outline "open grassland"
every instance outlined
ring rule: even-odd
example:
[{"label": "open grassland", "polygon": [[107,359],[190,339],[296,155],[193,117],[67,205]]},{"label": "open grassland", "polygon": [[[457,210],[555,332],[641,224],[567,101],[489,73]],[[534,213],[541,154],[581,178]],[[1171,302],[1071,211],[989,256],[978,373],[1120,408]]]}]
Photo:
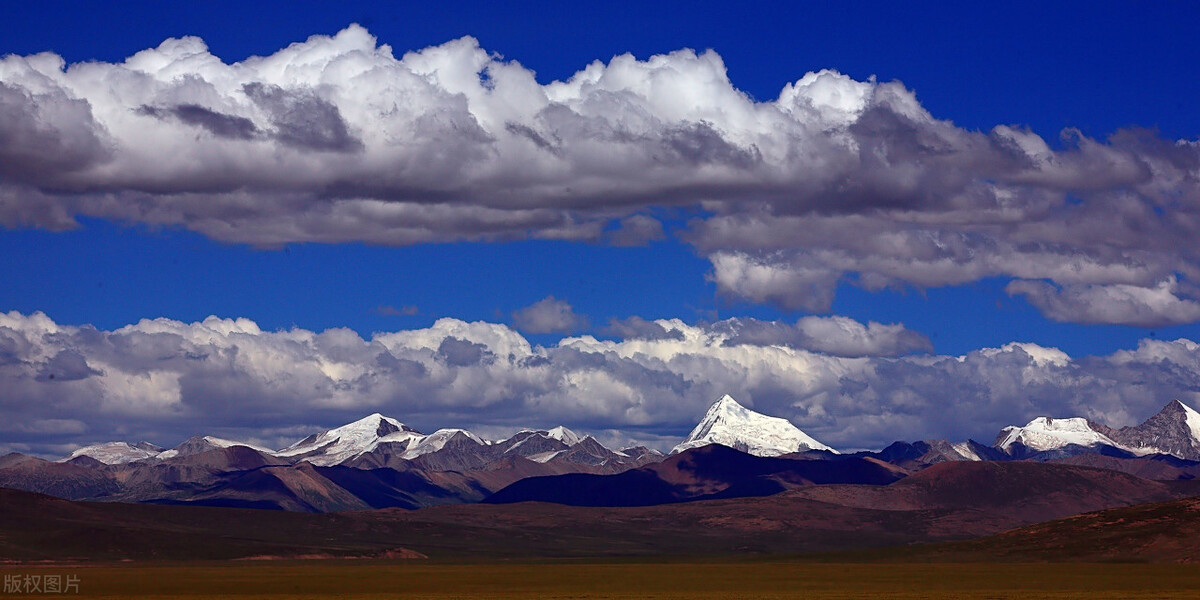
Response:
[{"label": "open grassland", "polygon": [[91,598],[176,598],[298,599],[302,598],[505,599],[673,599],[792,598],[821,599],[881,598],[951,598],[974,599],[1019,598],[1200,598],[1200,566],[1172,564],[969,564],[829,563],[770,561],[706,562],[569,562],[449,564],[420,561],[333,561],[239,562],[173,564],[133,564],[90,566],[3,566],[0,572],[7,574],[60,573],[78,575],[80,595]]}]

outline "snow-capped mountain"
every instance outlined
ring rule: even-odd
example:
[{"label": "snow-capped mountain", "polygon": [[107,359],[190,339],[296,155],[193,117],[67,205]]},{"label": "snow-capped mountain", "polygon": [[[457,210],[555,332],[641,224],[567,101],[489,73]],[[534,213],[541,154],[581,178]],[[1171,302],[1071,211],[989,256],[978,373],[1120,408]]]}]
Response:
[{"label": "snow-capped mountain", "polygon": [[1107,446],[1123,449],[1123,446],[1099,431],[1097,427],[1086,419],[1081,417],[1065,418],[1053,418],[1041,416],[1034,419],[1024,426],[1007,426],[999,433],[993,446],[1011,454],[1018,443],[1027,451],[1040,452],[1058,450],[1071,446],[1088,447]]},{"label": "snow-capped mountain", "polygon": [[548,430],[522,430],[505,440],[496,443],[501,450],[503,455],[524,457],[537,462],[545,462],[579,444],[585,439],[569,429],[561,426]]},{"label": "snow-capped mountain", "polygon": [[66,462],[81,456],[86,456],[105,464],[113,465],[118,464],[125,464],[155,457],[165,450],[161,447],[147,442],[140,442],[132,444],[126,442],[119,441],[97,444],[83,447],[76,450],[58,462]]},{"label": "snow-capped mountain", "polygon": [[414,440],[427,437],[416,430],[395,419],[374,413],[368,416],[348,424],[312,435],[284,449],[274,452],[276,456],[306,461],[317,466],[330,466],[339,464],[376,449],[382,444],[393,444],[399,447],[401,453],[407,450]]},{"label": "snow-capped mountain", "polygon": [[164,460],[191,456],[216,449],[245,446],[265,456],[288,463],[306,463],[322,467],[339,465],[364,468],[413,466],[432,471],[468,471],[485,469],[502,460],[525,459],[538,463],[554,462],[568,469],[580,467],[596,467],[608,471],[638,466],[661,458],[661,453],[640,447],[624,452],[613,451],[589,436],[583,436],[563,426],[545,430],[523,429],[504,441],[488,441],[465,429],[447,428],[426,435],[393,418],[375,413],[351,423],[316,433],[280,450],[209,436],[196,436],[169,450],[146,443],[111,442],[80,448],[59,462],[86,456],[108,465],[120,465],[145,460]]},{"label": "snow-capped mountain", "polygon": [[190,456],[216,449],[227,448],[235,446],[244,446],[268,455],[274,453],[270,449],[244,442],[229,440],[212,436],[196,435],[175,447],[157,454],[154,458],[160,460],[165,460],[173,458]]},{"label": "snow-capped mountain", "polygon": [[191,456],[216,449],[229,448],[235,446],[244,446],[267,455],[273,455],[273,450],[245,442],[235,441],[212,436],[196,435],[173,448],[165,450],[161,447],[147,442],[130,443],[122,441],[109,442],[82,447],[57,462],[67,462],[82,456],[88,457],[108,465],[120,465],[147,460],[166,460],[174,458]]},{"label": "snow-capped mountain", "polygon": [[1139,454],[1157,453],[1166,454],[1189,460],[1200,460],[1200,413],[1178,400],[1173,400],[1158,413],[1139,425],[1110,431],[1109,435],[1116,441]]},{"label": "snow-capped mountain", "polygon": [[417,436],[412,438],[407,448],[400,456],[406,460],[410,460],[423,455],[441,451],[456,441],[469,446],[485,446],[489,443],[473,433],[463,429],[446,428],[438,430],[426,436]]},{"label": "snow-capped mountain", "polygon": [[1165,454],[1188,460],[1200,460],[1200,412],[1174,399],[1160,411],[1139,425],[1116,429],[1079,417],[1064,419],[1038,417],[1023,427],[1011,426],[1004,428],[998,435],[993,446],[1011,455],[1044,452],[1060,452],[1074,447],[1078,450],[1112,448],[1135,455]]},{"label": "snow-capped mountain", "polygon": [[758,456],[777,456],[799,451],[814,450],[836,451],[811,437],[785,419],[764,415],[746,408],[728,395],[724,395],[710,407],[704,417],[683,442],[672,449],[671,454],[682,452],[689,449],[716,443]]},{"label": "snow-capped mountain", "polygon": [[644,457],[633,458],[606,448],[589,436],[582,436],[563,426],[547,430],[522,430],[505,440],[490,442],[465,429],[446,428],[425,435],[395,419],[376,413],[352,423],[313,435],[273,454],[287,460],[308,462],[317,466],[345,465],[362,467],[392,465],[411,461],[419,467],[435,471],[467,471],[483,469],[505,457],[519,457],[543,464],[552,460],[590,466],[644,462]]}]

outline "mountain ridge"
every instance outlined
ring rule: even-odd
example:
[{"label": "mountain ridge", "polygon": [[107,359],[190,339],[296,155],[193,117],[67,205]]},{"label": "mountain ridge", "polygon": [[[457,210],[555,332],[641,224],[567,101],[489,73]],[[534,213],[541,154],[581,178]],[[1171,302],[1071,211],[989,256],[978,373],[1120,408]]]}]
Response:
[{"label": "mountain ridge", "polygon": [[1024,426],[1007,426],[998,434],[992,446],[1015,458],[1054,459],[1077,454],[1097,451],[1120,455],[1125,452],[1129,457],[1161,454],[1194,461],[1200,460],[1200,413],[1175,398],[1154,415],[1137,425],[1115,429],[1082,417],[1054,418],[1043,416],[1036,417]]}]

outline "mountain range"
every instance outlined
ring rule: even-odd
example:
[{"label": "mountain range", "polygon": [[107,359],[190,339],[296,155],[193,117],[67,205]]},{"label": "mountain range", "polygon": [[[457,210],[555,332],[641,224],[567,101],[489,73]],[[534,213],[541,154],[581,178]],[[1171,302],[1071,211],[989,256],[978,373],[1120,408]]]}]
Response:
[{"label": "mountain range", "polygon": [[1044,417],[1035,418],[1023,427],[1009,426],[999,433],[993,445],[1013,457],[1028,458],[1054,458],[1091,451],[1130,456],[1167,455],[1190,461],[1200,461],[1200,413],[1178,400],[1173,400],[1159,412],[1139,425],[1116,429],[1079,417],[1059,419]]},{"label": "mountain range", "polygon": [[727,395],[715,401],[691,433],[667,455],[645,447],[609,449],[595,439],[560,426],[547,430],[523,430],[503,440],[487,440],[464,429],[442,429],[427,435],[397,420],[377,413],[339,427],[319,432],[277,450],[205,435],[195,436],[169,450],[146,442],[110,442],[81,448],[57,462],[14,453],[0,458],[0,485],[69,499],[279,509],[310,513],[395,507],[409,509],[445,504],[478,503],[503,504],[533,500],[583,506],[638,506],[779,494],[788,490],[837,484],[884,486],[941,463],[1029,460],[1119,471],[1153,480],[1186,480],[1200,475],[1200,413],[1175,400],[1141,425],[1115,429],[1081,418],[1037,417],[1024,426],[1004,427],[991,446],[972,441],[927,440],[895,443],[879,451],[840,454],[783,419],[756,413]]}]

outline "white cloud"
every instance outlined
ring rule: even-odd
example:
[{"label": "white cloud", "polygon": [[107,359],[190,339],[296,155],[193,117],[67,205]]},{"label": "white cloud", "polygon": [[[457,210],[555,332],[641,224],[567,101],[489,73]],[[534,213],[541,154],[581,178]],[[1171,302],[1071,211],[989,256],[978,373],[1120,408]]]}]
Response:
[{"label": "white cloud", "polygon": [[708,257],[714,266],[711,278],[722,293],[763,303],[772,303],[787,309],[797,310],[824,311],[828,310],[833,299],[835,288],[841,274],[819,265],[807,266],[783,263],[777,255],[756,258],[744,253],[718,251]]},{"label": "white cloud", "polygon": [[842,357],[881,356],[898,356],[915,352],[930,352],[934,349],[929,339],[919,333],[908,330],[901,324],[883,324],[872,321],[865,325],[855,320],[840,316],[806,316],[791,324],[775,321],[770,322],[753,319],[731,319],[713,324],[710,328],[731,333],[723,344],[783,345]]},{"label": "white cloud", "polygon": [[[356,25],[331,36],[315,36],[266,56],[226,64],[198,38],[171,39],[119,62],[66,64],[55,54],[0,57],[0,225],[69,228],[77,215],[188,228],[218,240],[268,246],[304,241],[409,244],[439,241],[540,238],[638,244],[663,236],[661,223],[649,216],[665,208],[691,220],[684,237],[713,262],[712,280],[723,295],[811,311],[827,311],[840,281],[865,287],[958,285],[989,277],[1050,281],[1066,291],[1029,296],[1054,318],[1129,323],[1196,321],[1196,295],[1186,283],[1200,278],[1200,145],[1131,129],[1098,141],[1071,130],[1056,148],[1028,129],[1001,124],[986,132],[964,130],[925,111],[913,92],[897,82],[857,81],[830,70],[800,75],[771,100],[758,102],[735,87],[717,53],[682,50],[638,60],[629,54],[591,63],[566,80],[539,84],[532,70],[483,49],[470,37],[400,55]],[[1164,304],[1158,286],[1173,277],[1182,284]]]},{"label": "white cloud", "polygon": [[1050,318],[1058,321],[1136,325],[1144,327],[1159,327],[1200,321],[1200,301],[1179,297],[1179,284],[1173,275],[1155,285],[1147,287],[1121,284],[1105,285],[1071,285],[1060,287],[1040,281],[1013,281],[1004,288],[1011,295],[1021,295]]},{"label": "white cloud", "polygon": [[[199,431],[279,447],[319,427],[337,425],[379,410],[425,430],[458,425],[488,431],[511,431],[514,427],[566,425],[581,432],[602,432],[606,439],[657,441],[687,433],[713,400],[726,392],[762,412],[786,417],[818,439],[838,447],[880,447],[897,439],[992,437],[1001,427],[1040,415],[1083,416],[1118,426],[1145,419],[1173,398],[1200,403],[1200,345],[1187,340],[1142,342],[1137,349],[1099,357],[1071,357],[1056,349],[1021,342],[962,355],[839,356],[797,348],[811,334],[856,350],[873,349],[885,353],[911,343],[900,326],[862,325],[838,318],[758,325],[760,332],[729,322],[692,326],[676,319],[653,321],[663,334],[610,341],[584,336],[566,338],[551,346],[534,346],[510,326],[442,318],[429,328],[375,334],[366,340],[349,329],[263,331],[251,320],[209,318],[195,324],[155,318],[110,331],[56,324],[43,313],[0,315],[0,423],[4,423],[3,444],[45,454],[70,445],[118,439],[173,445]],[[38,377],[67,348],[81,356],[91,369],[68,381]],[[736,336],[789,333],[790,343],[751,343]]]}]

